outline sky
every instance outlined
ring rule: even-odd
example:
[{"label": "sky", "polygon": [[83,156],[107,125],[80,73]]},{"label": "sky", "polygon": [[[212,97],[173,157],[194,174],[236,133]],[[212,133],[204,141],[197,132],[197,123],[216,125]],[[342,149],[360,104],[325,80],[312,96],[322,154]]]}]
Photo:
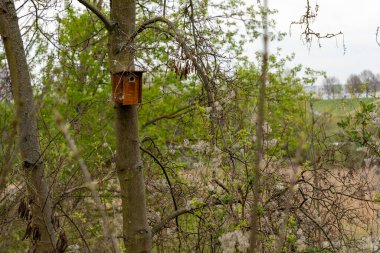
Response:
[{"label": "sky", "polygon": [[[326,71],[328,76],[336,76],[343,84],[350,74],[360,74],[361,70],[368,69],[372,71],[376,74],[380,74],[380,47],[376,42],[376,31],[378,26],[380,26],[380,0],[318,0],[319,9],[318,16],[312,26],[314,31],[321,33],[321,34],[343,32],[344,36],[339,36],[335,38],[320,40],[321,46],[320,48],[316,40],[309,49],[300,36],[302,32],[301,27],[294,25],[290,28],[291,21],[297,21],[305,13],[306,7],[306,0],[269,0],[269,7],[279,10],[274,17],[277,23],[277,29],[288,34],[283,41],[273,43],[269,46],[272,53],[278,47],[282,48],[282,55],[286,55],[294,52],[296,56],[294,63],[313,68],[313,69]],[[310,0],[311,5],[315,7],[315,0]]]}]

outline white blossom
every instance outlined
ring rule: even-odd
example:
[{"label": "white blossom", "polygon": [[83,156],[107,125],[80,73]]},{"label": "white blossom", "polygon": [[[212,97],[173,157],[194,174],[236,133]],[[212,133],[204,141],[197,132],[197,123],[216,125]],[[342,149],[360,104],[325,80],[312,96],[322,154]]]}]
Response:
[{"label": "white blossom", "polygon": [[304,234],[302,229],[299,229],[296,234],[297,234],[298,240],[297,238],[297,242],[296,240],[298,250],[302,251],[306,249],[307,247],[306,242],[306,238]]},{"label": "white blossom", "polygon": [[193,164],[194,168],[198,169],[203,167],[203,163],[201,162],[197,162]]},{"label": "white blossom", "polygon": [[321,225],[322,223],[322,218],[318,216],[318,217],[315,218],[315,220],[317,223]]},{"label": "white blossom", "polygon": [[374,119],[377,118],[377,113],[376,112],[372,112],[368,115],[370,115],[370,117]]},{"label": "white blossom", "polygon": [[158,212],[154,211],[151,211],[147,212],[147,218],[152,221],[157,222],[159,222],[161,219],[161,214]]},{"label": "white blossom", "polygon": [[215,101],[214,104],[215,110],[218,111],[222,111],[223,109],[223,108],[219,101]]},{"label": "white blossom", "polygon": [[280,191],[284,190],[286,186],[285,185],[284,183],[280,182],[276,184],[275,187],[276,189]]},{"label": "white blossom", "polygon": [[249,245],[249,240],[247,235],[242,232],[244,231],[238,230],[232,232],[224,234],[220,237],[219,236],[219,240],[221,243],[221,247],[223,251],[223,253],[233,253],[237,252],[236,249],[240,252],[244,252],[248,249]]},{"label": "white blossom", "polygon": [[212,108],[213,107],[205,107],[206,112],[209,113],[211,112]]},{"label": "white blossom", "polygon": [[329,248],[331,246],[329,242],[330,241],[323,241],[322,243],[322,247],[325,248]]},{"label": "white blossom", "polygon": [[221,101],[226,104],[231,102],[234,100],[232,100],[236,95],[235,91],[233,90],[232,90],[224,96]]},{"label": "white blossom", "polygon": [[271,148],[276,146],[278,141],[276,140],[278,139],[272,139],[270,140],[266,140],[264,141],[264,145],[268,147],[269,148]]},{"label": "white blossom", "polygon": [[208,151],[209,147],[209,144],[206,142],[202,140],[200,141],[196,144],[192,145],[191,148],[196,152],[203,152]]},{"label": "white blossom", "polygon": [[367,167],[368,169],[372,161],[372,158],[370,157],[369,158],[365,158],[364,160],[366,169]]},{"label": "white blossom", "polygon": [[367,152],[368,148],[367,150],[367,147],[358,147],[356,150],[356,151],[361,152]]},{"label": "white blossom", "polygon": [[212,162],[214,167],[216,168],[220,167],[222,163],[222,159],[221,155],[216,155],[218,156],[213,157]]},{"label": "white blossom", "polygon": [[268,122],[264,122],[263,127],[264,134],[267,134],[272,132],[272,130]]},{"label": "white blossom", "polygon": [[73,244],[75,245],[69,245],[67,248],[67,252],[70,253],[75,253],[79,252],[80,246],[77,244]]},{"label": "white blossom", "polygon": [[208,191],[213,192],[216,190],[215,186],[213,184],[209,184],[207,185]]}]

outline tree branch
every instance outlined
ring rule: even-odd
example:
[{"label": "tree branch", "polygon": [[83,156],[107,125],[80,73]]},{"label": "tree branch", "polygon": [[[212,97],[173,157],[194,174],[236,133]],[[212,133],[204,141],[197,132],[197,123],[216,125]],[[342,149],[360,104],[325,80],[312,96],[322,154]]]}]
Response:
[{"label": "tree branch", "polygon": [[[174,207],[175,211],[179,210],[178,209],[178,208],[174,193],[174,190],[172,186],[171,182],[163,164],[159,161],[157,157],[152,154],[149,150],[147,150],[140,146],[140,150],[141,150],[146,153],[152,158],[153,158],[155,162],[159,165],[162,170],[165,177],[167,181],[170,191]],[[176,219],[176,224],[178,229],[179,229],[179,225],[177,217]]]},{"label": "tree branch", "polygon": [[[210,108],[211,106],[210,119],[211,119],[210,132],[211,136],[215,136],[215,129],[216,119],[215,117],[216,111],[214,103],[213,86],[213,81],[209,78],[207,69],[202,65],[202,61],[195,56],[191,49],[188,45],[186,39],[182,36],[181,32],[177,29],[174,23],[164,17],[155,17],[142,23],[129,38],[125,44],[121,47],[120,51],[122,51],[129,47],[132,42],[137,35],[145,30],[145,29],[150,28],[152,24],[159,22],[166,24],[168,26],[167,30],[161,29],[175,39],[182,49],[187,59],[190,60],[196,71],[196,73],[205,89],[207,97],[207,103]],[[157,26],[155,29],[159,29]]]},{"label": "tree branch", "polygon": [[79,156],[79,151],[75,143],[70,134],[68,125],[64,124],[62,116],[57,112],[55,112],[56,121],[59,127],[67,141],[72,152],[73,152],[73,157],[79,162],[79,166],[82,170],[86,184],[90,191],[96,207],[100,213],[103,221],[103,227],[104,237],[111,239],[112,248],[114,253],[120,253],[120,250],[110,222],[105,210],[102,206],[99,194],[96,187],[97,182],[93,181],[90,173],[83,159]]},{"label": "tree branch", "polygon": [[203,207],[205,206],[200,206],[202,207],[192,208],[194,209],[183,208],[179,209],[166,217],[159,223],[152,228],[152,236],[164,228],[166,224],[170,222],[172,220],[183,214],[190,213],[195,210]]},{"label": "tree branch", "polygon": [[330,245],[333,252],[336,252],[335,249],[334,245],[326,231],[324,230],[323,225],[320,224],[310,215],[302,208],[298,209],[310,220],[321,230],[325,237],[328,241]]},{"label": "tree branch", "polygon": [[101,11],[96,7],[91,4],[85,0],[78,0],[78,2],[79,2],[83,5],[90,11],[96,15],[103,23],[108,31],[112,31],[114,26],[113,25]]},{"label": "tree branch", "polygon": [[72,223],[74,227],[78,232],[79,235],[84,243],[86,247],[88,252],[90,253],[92,252],[82,232],[72,218],[66,213],[61,205],[58,205],[59,210],[63,213],[63,214],[70,222],[71,223]]},{"label": "tree branch", "polygon": [[179,109],[172,113],[165,115],[160,116],[151,120],[150,120],[143,125],[142,128],[144,128],[152,124],[153,124],[158,121],[164,119],[172,119],[184,114],[188,113],[189,112],[194,109],[192,108],[194,105],[194,104],[193,104],[186,106]]},{"label": "tree branch", "polygon": [[154,17],[142,23],[129,38],[126,43],[122,48],[121,51],[128,47],[139,33],[143,32],[146,29],[151,27],[148,26],[158,22],[164,23],[169,27],[168,31],[164,31],[175,39],[179,43],[185,54],[187,58],[191,61],[195,68],[200,79],[206,90],[208,99],[208,103],[213,109],[214,107],[213,103],[214,99],[212,93],[210,82],[206,70],[201,66],[184,39],[181,34],[175,26],[173,22],[163,17]]},{"label": "tree branch", "polygon": [[[321,39],[326,39],[335,37],[340,35],[344,36],[342,32],[341,31],[336,33],[327,33],[323,35],[318,32],[314,31],[311,26],[311,25],[315,20],[316,19],[318,14],[319,6],[320,5],[316,4],[314,10],[310,4],[310,0],[306,0],[306,14],[302,15],[299,21],[295,21],[291,22],[291,26],[294,25],[300,25],[305,27],[303,32],[301,36],[303,35],[305,39],[307,44],[311,47],[311,45],[313,37],[317,38],[319,46],[321,46],[320,42],[318,41]],[[343,45],[345,51],[344,38],[343,36],[343,38]]]},{"label": "tree branch", "polygon": [[[191,213],[194,211],[208,207],[222,205],[227,204],[217,199],[215,201],[203,203],[204,204],[195,207],[185,208],[183,208],[179,209],[161,220],[161,222],[154,226],[153,225],[152,232],[152,236],[157,233],[165,227],[167,223],[183,214]],[[241,200],[233,200],[229,203],[236,204],[241,204]]]}]

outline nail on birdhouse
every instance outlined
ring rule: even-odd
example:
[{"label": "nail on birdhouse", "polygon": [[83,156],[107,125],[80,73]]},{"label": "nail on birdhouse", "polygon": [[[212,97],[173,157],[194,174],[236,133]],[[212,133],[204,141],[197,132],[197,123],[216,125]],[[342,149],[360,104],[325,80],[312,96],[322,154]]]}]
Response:
[{"label": "nail on birdhouse", "polygon": [[112,95],[114,102],[119,104],[126,105],[136,105],[141,103],[142,95],[142,77],[143,71],[122,71],[124,72],[112,73]]}]

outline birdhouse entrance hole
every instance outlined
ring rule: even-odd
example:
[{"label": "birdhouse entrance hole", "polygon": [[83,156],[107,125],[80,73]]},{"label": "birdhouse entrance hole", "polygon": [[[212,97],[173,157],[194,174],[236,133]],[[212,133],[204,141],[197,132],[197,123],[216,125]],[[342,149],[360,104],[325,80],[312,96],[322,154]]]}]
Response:
[{"label": "birdhouse entrance hole", "polygon": [[143,71],[123,71],[125,72],[112,73],[112,96],[114,101],[119,104],[126,105],[136,105],[141,103],[142,95],[142,77]]}]

